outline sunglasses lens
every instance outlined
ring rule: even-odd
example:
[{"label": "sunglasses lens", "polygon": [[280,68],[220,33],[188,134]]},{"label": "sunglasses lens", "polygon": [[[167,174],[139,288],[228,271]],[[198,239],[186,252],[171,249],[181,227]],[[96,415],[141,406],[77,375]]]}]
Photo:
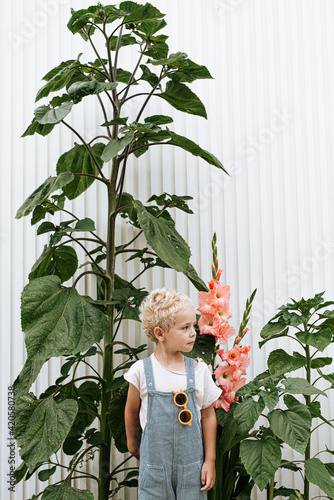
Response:
[{"label": "sunglasses lens", "polygon": [[187,395],[183,393],[178,393],[175,397],[175,401],[177,405],[182,406],[186,404],[188,400]]},{"label": "sunglasses lens", "polygon": [[180,413],[180,419],[182,423],[187,423],[191,421],[191,415],[190,411],[186,410],[182,410]]}]

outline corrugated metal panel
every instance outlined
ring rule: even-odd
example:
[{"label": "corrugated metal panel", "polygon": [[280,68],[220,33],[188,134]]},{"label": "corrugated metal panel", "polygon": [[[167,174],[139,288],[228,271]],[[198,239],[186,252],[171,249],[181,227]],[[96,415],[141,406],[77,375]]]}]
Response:
[{"label": "corrugated metal panel", "polygon": [[[193,253],[192,262],[204,280],[210,280],[212,232],[217,231],[220,263],[224,270],[223,281],[231,285],[231,304],[235,327],[239,322],[246,298],[254,288],[258,289],[251,322],[252,361],[248,371],[249,379],[264,369],[266,355],[279,344],[273,342],[259,351],[257,344],[260,328],[289,297],[298,298],[326,290],[326,298],[333,299],[333,253],[334,229],[332,156],[334,104],[333,94],[334,74],[330,58],[334,47],[333,23],[334,7],[330,0],[196,0],[168,1],[153,0],[153,4],[165,11],[171,51],[186,51],[190,58],[207,66],[214,77],[213,81],[195,82],[191,87],[205,102],[209,121],[172,111],[162,102],[151,103],[149,111],[171,113],[175,120],[174,130],[192,139],[221,159],[230,173],[230,178],[180,150],[153,148],[151,152],[129,165],[126,189],[145,202],[152,193],[166,192],[193,195],[193,217],[176,213],[177,227],[189,243]],[[25,356],[19,318],[19,298],[31,266],[39,255],[46,240],[42,235],[36,239],[28,221],[14,221],[15,212],[25,198],[53,172],[59,155],[72,147],[74,138],[64,128],[54,131],[48,138],[34,137],[19,139],[32,117],[35,94],[45,73],[61,61],[76,57],[83,47],[80,37],[71,35],[66,28],[70,7],[77,9],[90,6],[91,0],[36,0],[30,3],[17,0],[6,8],[6,25],[1,32],[3,77],[0,81],[1,94],[1,230],[1,387],[1,434],[7,439],[7,389],[20,369]],[[180,288],[196,300],[196,292],[181,275],[159,269],[140,279],[139,284],[151,288],[163,285]],[[103,190],[99,185],[97,202],[93,190],[88,196],[73,203],[73,209],[96,219],[102,233],[105,228]],[[99,110],[77,107],[71,119],[85,133],[90,131]],[[58,359],[43,369],[43,378],[35,384],[37,393],[58,376],[60,363]],[[15,487],[16,493],[10,497],[25,500],[35,492],[35,479]],[[317,433],[314,438],[314,450],[334,447],[333,437]],[[140,327],[129,324],[124,327],[124,340],[139,342]],[[8,449],[3,438],[0,456],[2,478],[9,472]],[[131,278],[141,271],[135,262],[127,267],[122,259],[118,267]],[[120,238],[130,239],[134,231],[129,227],[120,229]],[[327,418],[333,415],[333,400],[323,409]],[[4,481],[1,486],[1,498],[9,498],[7,486]],[[285,475],[281,480],[293,486],[293,475]],[[93,293],[94,282],[86,280],[89,292]],[[292,351],[294,345],[279,343]]]}]

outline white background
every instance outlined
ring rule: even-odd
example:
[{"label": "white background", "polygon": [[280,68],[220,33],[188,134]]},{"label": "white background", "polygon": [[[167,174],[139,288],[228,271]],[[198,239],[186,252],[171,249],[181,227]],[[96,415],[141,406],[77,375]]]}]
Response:
[{"label": "white background", "polygon": [[[209,120],[180,113],[160,102],[152,103],[148,112],[171,114],[174,118],[173,130],[192,139],[221,159],[230,176],[180,150],[155,148],[129,166],[125,188],[144,203],[153,193],[165,192],[193,196],[191,217],[175,212],[177,228],[192,248],[192,263],[205,281],[210,279],[212,233],[217,232],[220,267],[224,270],[222,282],[231,286],[232,324],[238,328],[247,296],[257,287],[248,341],[252,346],[248,380],[264,370],[268,353],[279,346],[292,352],[296,347],[293,343],[271,342],[260,351],[258,345],[260,329],[290,297],[297,300],[324,291],[326,300],[334,299],[333,279],[334,219],[333,155],[334,83],[333,63],[334,43],[334,3],[329,0],[155,0],[153,4],[165,12],[171,52],[184,51],[193,60],[208,67],[215,80],[196,81],[191,88],[203,99]],[[50,175],[54,175],[56,162],[61,154],[71,148],[75,139],[68,131],[59,127],[45,139],[39,136],[19,138],[33,117],[34,99],[43,76],[62,61],[74,58],[88,48],[79,35],[73,36],[66,27],[71,7],[77,9],[90,6],[92,1],[57,0],[13,1],[5,8],[1,33],[0,125],[1,205],[0,235],[1,297],[1,363],[1,439],[0,459],[2,480],[9,473],[7,439],[7,389],[22,368],[25,352],[19,317],[20,294],[32,266],[47,241],[45,235],[36,237],[29,220],[14,220],[15,213],[27,196]],[[105,229],[105,201],[103,192],[92,188],[85,200],[81,198],[72,204],[79,215],[94,218],[102,235]],[[151,288],[165,285],[179,288],[197,301],[197,293],[184,277],[170,271],[157,270],[138,281],[136,285]],[[70,121],[90,138],[102,117],[89,102],[87,106],[77,106]],[[1,498],[25,500],[42,487],[32,479],[28,483],[16,485],[16,493],[9,495],[5,480],[1,482]],[[57,360],[44,368],[35,389],[37,394],[58,376],[60,364]],[[313,454],[325,447],[334,448],[333,433],[318,432],[313,438]],[[128,324],[122,330],[124,339],[136,344],[143,341],[139,325]],[[137,264],[126,265],[119,263],[119,271],[130,280],[140,269]],[[278,485],[301,486],[289,472],[277,476]],[[135,232],[119,224],[118,241],[127,241]],[[334,408],[332,399],[322,403],[324,416],[333,417]],[[87,279],[87,292],[94,295],[94,284]],[[322,454],[323,461],[331,462],[332,455]],[[291,455],[286,451],[285,458],[301,458],[298,454]],[[89,52],[81,60],[92,60]],[[323,354],[333,354],[332,347]]]}]

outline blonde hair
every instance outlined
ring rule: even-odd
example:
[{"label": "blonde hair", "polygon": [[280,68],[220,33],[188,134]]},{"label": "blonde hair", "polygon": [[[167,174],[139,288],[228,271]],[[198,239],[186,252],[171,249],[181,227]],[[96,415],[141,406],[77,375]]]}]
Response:
[{"label": "blonde hair", "polygon": [[154,334],[154,328],[159,327],[164,331],[168,332],[169,329],[175,325],[175,315],[179,312],[190,307],[195,308],[194,304],[188,296],[176,290],[161,288],[152,291],[144,300],[140,306],[140,319],[143,325],[144,332],[153,342],[157,343],[157,340]]}]

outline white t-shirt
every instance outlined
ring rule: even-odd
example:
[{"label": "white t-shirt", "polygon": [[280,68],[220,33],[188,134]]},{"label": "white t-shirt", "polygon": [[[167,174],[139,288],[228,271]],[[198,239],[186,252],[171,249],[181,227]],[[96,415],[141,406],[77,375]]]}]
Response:
[{"label": "white t-shirt", "polygon": [[[199,420],[201,420],[201,410],[207,408],[221,396],[221,389],[217,386],[213,380],[209,369],[202,359],[198,359],[197,365],[195,368],[195,376],[196,398]],[[160,364],[153,353],[151,356],[155,385],[156,390],[160,392],[167,392],[183,390],[187,389],[187,377],[186,372],[171,371]],[[145,427],[147,418],[147,390],[145,373],[143,360],[139,360],[132,365],[129,370],[124,376],[125,379],[136,387],[140,393],[141,403],[139,418],[142,429]]]}]

